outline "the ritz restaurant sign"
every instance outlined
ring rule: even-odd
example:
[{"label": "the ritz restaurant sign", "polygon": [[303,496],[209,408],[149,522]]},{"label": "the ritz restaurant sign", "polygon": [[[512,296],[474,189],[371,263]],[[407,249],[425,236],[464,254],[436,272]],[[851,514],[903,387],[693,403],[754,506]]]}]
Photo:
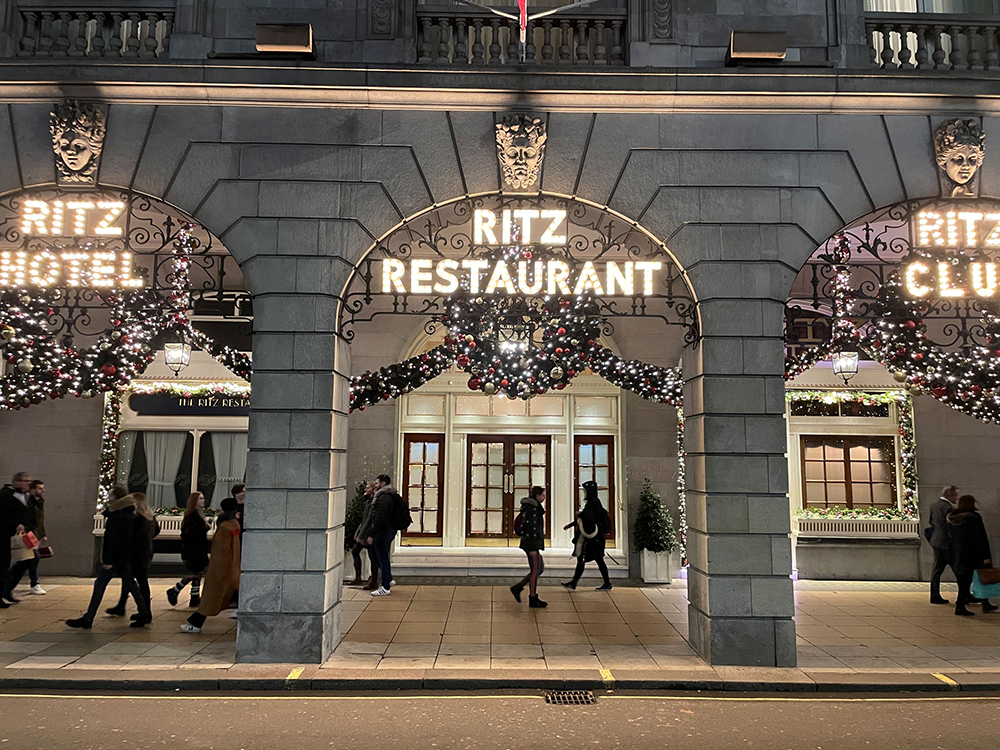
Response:
[{"label": "the ritz restaurant sign", "polygon": [[[607,261],[599,266],[590,260],[578,265],[555,259],[532,259],[529,252],[521,254],[521,259],[446,259],[412,258],[406,261],[392,258],[382,260],[382,292],[386,294],[453,294],[461,288],[473,294],[496,295],[581,294],[588,292],[596,296],[651,296],[654,292],[654,274],[664,266],[660,261]],[[473,216],[473,243],[479,246],[553,247],[565,245],[567,241],[567,210],[543,209],[505,209],[499,212],[486,209],[476,209]]]},{"label": "the ritz restaurant sign", "polygon": [[138,288],[143,286],[142,279],[134,277],[131,252],[110,248],[103,242],[123,237],[123,228],[115,224],[127,205],[121,200],[105,200],[97,196],[81,195],[77,200],[51,200],[27,199],[22,202],[19,227],[23,236],[32,239],[32,249],[0,250],[0,287],[56,287]]},{"label": "the ritz restaurant sign", "polygon": [[912,229],[913,249],[923,257],[909,262],[904,266],[903,275],[906,292],[915,298],[988,299],[1000,298],[1000,275],[996,259],[1000,246],[1000,211],[985,211],[952,205],[922,209],[914,216]]}]

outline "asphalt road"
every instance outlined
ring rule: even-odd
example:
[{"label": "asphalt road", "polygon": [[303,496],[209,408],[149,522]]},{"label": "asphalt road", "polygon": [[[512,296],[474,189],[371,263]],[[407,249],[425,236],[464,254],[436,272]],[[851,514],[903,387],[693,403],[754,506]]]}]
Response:
[{"label": "asphalt road", "polygon": [[995,748],[1000,729],[1000,697],[966,695],[950,697],[856,696],[774,696],[725,694],[692,696],[599,695],[596,706],[548,706],[538,694],[480,695],[466,693],[437,695],[269,694],[174,694],[168,695],[0,695],[0,748],[43,750],[188,748],[286,750],[357,747],[363,750],[422,750],[426,748],[545,748],[661,748],[682,749],[787,748],[850,749]]}]

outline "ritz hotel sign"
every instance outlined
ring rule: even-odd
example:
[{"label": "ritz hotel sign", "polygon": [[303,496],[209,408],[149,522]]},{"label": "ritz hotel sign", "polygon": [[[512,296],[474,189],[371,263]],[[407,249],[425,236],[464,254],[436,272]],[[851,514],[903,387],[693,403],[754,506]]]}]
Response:
[{"label": "ritz hotel sign", "polygon": [[[599,267],[589,259],[576,269],[564,260],[500,260],[468,259],[464,260],[415,258],[410,260],[386,259],[382,261],[382,292],[388,294],[453,294],[461,287],[472,294],[497,295],[578,294],[588,292],[596,296],[650,296],[654,293],[653,274],[664,266],[660,261],[607,261]],[[495,246],[558,246],[566,244],[567,210],[543,209],[505,209],[498,213],[487,209],[477,209],[473,216],[473,240],[476,245]]]}]

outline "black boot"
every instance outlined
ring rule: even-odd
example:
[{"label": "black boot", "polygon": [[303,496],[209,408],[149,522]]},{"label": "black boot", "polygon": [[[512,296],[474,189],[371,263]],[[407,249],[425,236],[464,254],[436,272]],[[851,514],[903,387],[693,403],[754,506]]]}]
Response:
[{"label": "black boot", "polygon": [[112,616],[119,617],[123,617],[126,613],[124,605],[119,604],[114,607],[109,608],[105,610],[107,614]]},{"label": "black boot", "polygon": [[568,582],[561,582],[561,585],[570,590],[575,590],[577,586],[576,580],[572,580]]},{"label": "black boot", "polygon": [[92,629],[92,621],[83,616],[79,618],[66,620],[66,625],[72,628],[79,629]]},{"label": "black boot", "polygon": [[594,589],[597,591],[609,591],[613,589],[612,585],[610,581],[605,581],[601,586]]},{"label": "black boot", "polygon": [[529,596],[529,608],[543,608],[547,607],[547,602],[540,600],[538,596],[534,595],[535,596]]},{"label": "black boot", "polygon": [[512,586],[511,585],[510,590],[515,599],[519,603],[521,603],[521,594],[523,590],[522,586],[516,584]]},{"label": "black boot", "polygon": [[992,612],[997,610],[999,606],[991,604],[987,598],[982,601],[982,609],[984,613]]},{"label": "black boot", "polygon": [[967,609],[967,608],[963,606],[961,607],[956,607],[955,614],[959,616],[974,616],[974,613]]}]

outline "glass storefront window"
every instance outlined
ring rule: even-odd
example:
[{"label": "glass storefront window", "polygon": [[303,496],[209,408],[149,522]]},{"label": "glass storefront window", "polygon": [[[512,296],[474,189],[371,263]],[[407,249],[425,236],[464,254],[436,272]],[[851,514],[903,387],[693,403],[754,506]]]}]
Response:
[{"label": "glass storefront window", "polygon": [[804,507],[857,509],[872,508],[890,508],[896,505],[894,440],[890,437],[826,437],[802,436],[801,442]]}]

